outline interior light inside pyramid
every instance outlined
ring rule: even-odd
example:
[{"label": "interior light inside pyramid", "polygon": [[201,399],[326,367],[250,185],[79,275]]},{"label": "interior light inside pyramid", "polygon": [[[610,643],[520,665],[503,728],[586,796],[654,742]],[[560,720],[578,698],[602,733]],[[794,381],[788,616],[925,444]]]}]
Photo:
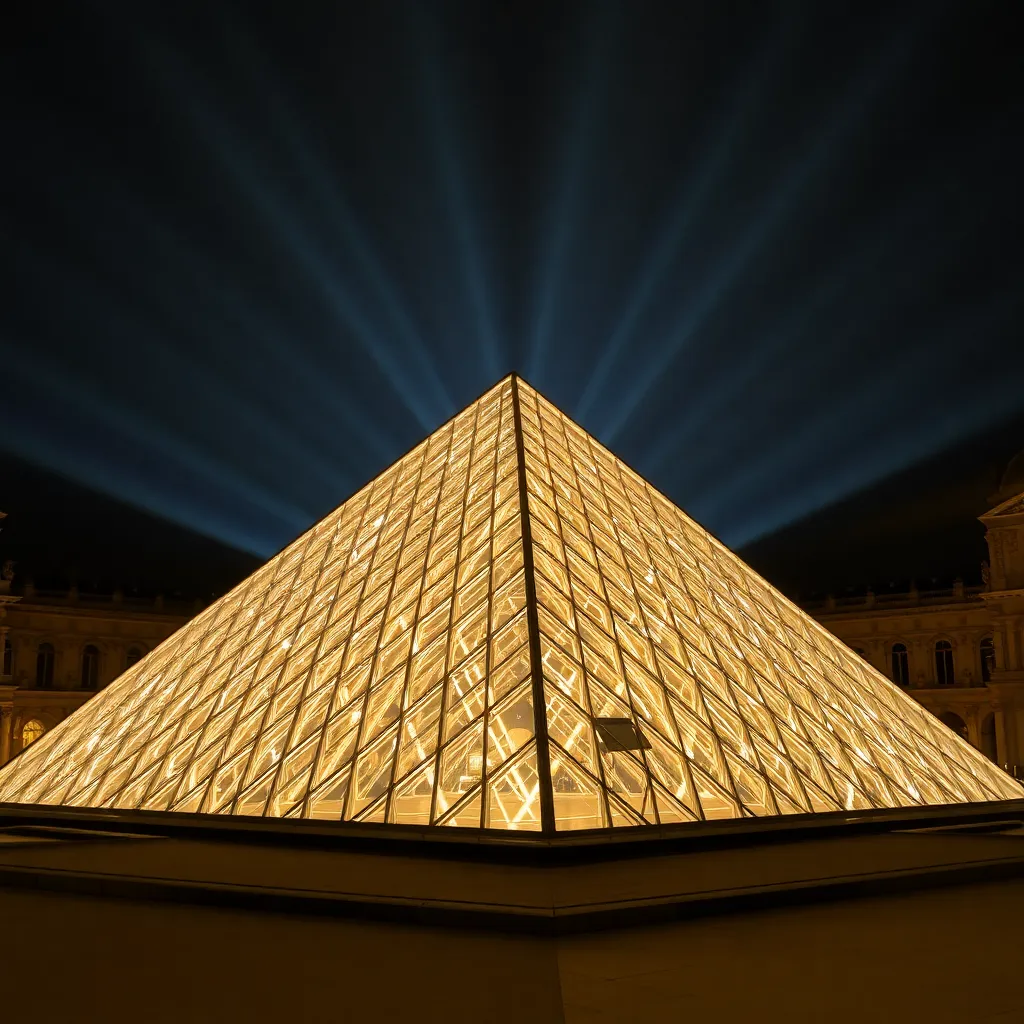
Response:
[{"label": "interior light inside pyramid", "polygon": [[0,801],[534,831],[545,825],[544,806],[558,830],[668,824],[712,819],[1016,798],[1023,794],[1015,783],[797,609],[685,515],[524,383],[506,379],[0,771]]}]

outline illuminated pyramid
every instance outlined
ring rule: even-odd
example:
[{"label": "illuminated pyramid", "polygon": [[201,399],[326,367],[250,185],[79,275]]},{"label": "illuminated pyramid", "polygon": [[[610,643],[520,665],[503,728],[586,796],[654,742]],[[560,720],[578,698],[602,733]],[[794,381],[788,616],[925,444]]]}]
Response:
[{"label": "illuminated pyramid", "polygon": [[767,584],[705,531],[520,380],[510,376],[438,431],[0,771],[0,801],[549,832],[757,816],[1022,798],[1022,788]]}]

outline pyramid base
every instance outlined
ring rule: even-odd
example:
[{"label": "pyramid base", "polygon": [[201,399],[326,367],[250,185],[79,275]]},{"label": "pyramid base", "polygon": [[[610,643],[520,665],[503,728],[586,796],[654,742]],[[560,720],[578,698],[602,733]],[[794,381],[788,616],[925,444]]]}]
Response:
[{"label": "pyramid base", "polygon": [[1009,835],[1024,837],[1024,800],[1001,803],[723,821],[673,827],[566,834],[551,842],[532,836],[459,829],[445,830],[232,817],[5,805],[0,808],[0,886],[248,909],[553,934],[649,924],[653,922],[1004,877],[1024,876],[1024,845],[1006,841]]},{"label": "pyramid base", "polygon": [[[32,999],[7,993],[32,1021],[376,1020],[570,1022],[686,1019],[828,1021],[980,1020],[986,1006],[1024,1020],[1017,951],[1024,900],[1024,806],[1016,804],[912,812],[888,821],[859,819],[822,828],[746,832],[552,849],[471,842],[431,843],[422,838],[361,839],[358,850],[345,836],[268,828],[261,822],[205,830],[201,821],[169,823],[40,808],[3,809],[0,819],[0,914],[18,930],[4,957],[8,979]],[[39,953],[58,936],[67,953],[58,960]]]}]

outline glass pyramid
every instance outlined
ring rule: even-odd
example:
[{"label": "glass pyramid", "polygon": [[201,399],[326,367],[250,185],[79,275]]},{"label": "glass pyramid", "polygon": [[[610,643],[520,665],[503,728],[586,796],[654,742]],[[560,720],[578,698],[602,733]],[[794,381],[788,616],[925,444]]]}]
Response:
[{"label": "glass pyramid", "polygon": [[1022,798],[1022,788],[777,592],[688,517],[518,378],[509,376],[0,771],[0,801],[11,802],[547,832],[691,822],[699,820]]}]

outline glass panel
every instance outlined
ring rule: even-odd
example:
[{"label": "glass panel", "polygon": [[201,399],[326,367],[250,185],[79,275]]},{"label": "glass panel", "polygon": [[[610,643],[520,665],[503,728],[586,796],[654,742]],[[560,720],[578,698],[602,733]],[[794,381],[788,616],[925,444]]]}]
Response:
[{"label": "glass panel", "polygon": [[496,632],[526,606],[525,577],[524,572],[519,572],[513,579],[509,581],[496,592],[494,596],[492,611],[491,628],[492,632]]},{"label": "glass panel", "polygon": [[[613,694],[593,677],[588,675],[587,683],[592,715],[597,718],[632,718],[632,712],[628,704]],[[625,686],[622,690],[625,694]]]},{"label": "glass panel", "polygon": [[417,700],[426,692],[442,680],[444,676],[447,651],[447,638],[441,635],[427,648],[414,655],[410,664],[408,683],[408,702]]},{"label": "glass panel", "polygon": [[491,642],[490,664],[495,665],[501,664],[510,654],[526,644],[527,640],[527,624],[525,610],[494,635]]},{"label": "glass panel", "polygon": [[[586,647],[593,651],[607,666],[616,666],[620,660],[617,646],[612,636],[597,626],[585,615],[581,615],[578,620],[579,631]],[[618,675],[618,669],[613,669],[613,674]]]},{"label": "glass panel", "polygon": [[284,816],[297,804],[301,802],[308,791],[314,758],[316,753],[316,741],[314,737],[302,747],[295,749],[282,764],[267,812],[268,816]]},{"label": "glass panel", "polygon": [[404,667],[407,663],[413,639],[413,633],[411,629],[405,632],[379,653],[374,668],[374,678],[380,679],[401,667],[403,670],[402,675],[404,679]]},{"label": "glass panel", "polygon": [[553,583],[563,593],[569,593],[569,577],[562,565],[545,552],[543,548],[535,545],[533,552],[535,569]]},{"label": "glass panel", "polygon": [[543,666],[545,679],[584,708],[588,704],[585,692],[582,666],[566,655],[557,647],[548,642],[546,637],[542,636],[541,645]]},{"label": "glass panel", "polygon": [[611,638],[614,631],[614,624],[610,610],[606,602],[601,599],[587,586],[574,580],[572,590],[576,608],[583,611],[588,621],[592,620],[600,629],[602,635]]},{"label": "glass panel", "polygon": [[651,745],[645,753],[647,763],[652,773],[675,800],[690,811],[693,817],[697,816],[696,800],[684,759],[676,750],[654,731],[644,734]]},{"label": "glass panel", "polygon": [[528,748],[490,778],[487,785],[488,797],[485,827],[503,829],[537,831],[541,828],[539,781],[537,770],[537,753],[535,745],[531,744]]},{"label": "glass panel", "polygon": [[547,692],[547,722],[549,736],[563,748],[583,767],[595,776],[598,772],[595,737],[592,723],[583,711],[555,692]]},{"label": "glass panel", "polygon": [[555,744],[551,745],[551,770],[555,823],[559,831],[599,828],[604,827],[607,823],[600,783],[589,775]]},{"label": "glass panel", "polygon": [[724,752],[733,782],[735,793],[745,808],[756,816],[774,815],[778,813],[765,779],[745,762],[725,748]]},{"label": "glass panel", "polygon": [[314,819],[341,820],[348,792],[351,766],[347,764],[338,773],[326,781],[312,793],[308,801],[307,816]]},{"label": "glass panel", "polygon": [[239,792],[248,757],[248,751],[244,751],[218,769],[206,791],[201,809],[205,813],[223,812],[228,809]]},{"label": "glass panel", "polygon": [[624,657],[623,662],[632,703],[638,712],[658,729],[664,736],[674,738],[675,734],[670,711],[664,690],[656,679],[628,657]]},{"label": "glass panel", "polygon": [[441,754],[436,813],[439,817],[480,781],[483,763],[483,721],[477,721],[443,749]]},{"label": "glass panel", "polygon": [[485,639],[488,632],[488,617],[486,604],[465,616],[454,625],[450,643],[449,664],[457,665],[478,648]]},{"label": "glass panel", "polygon": [[403,670],[399,670],[390,679],[386,680],[370,692],[365,715],[360,743],[364,746],[368,743],[387,727],[397,720],[401,712],[401,700],[406,676]]},{"label": "glass panel", "polygon": [[421,763],[433,754],[438,744],[439,734],[439,722],[442,704],[443,688],[439,686],[406,714],[401,729],[401,744],[396,775],[400,777],[404,776],[412,767]]},{"label": "glass panel", "polygon": [[477,719],[483,712],[486,702],[486,685],[482,682],[472,689],[464,692],[459,689],[456,682],[453,678],[449,683],[446,704],[447,709],[445,721],[445,739],[447,740],[456,735],[467,725]]},{"label": "glass panel", "polygon": [[709,820],[735,818],[741,817],[741,811],[738,802],[722,787],[718,785],[698,768],[692,767],[691,772],[698,798],[704,817]]},{"label": "glass panel", "polygon": [[550,612],[556,621],[571,629],[575,629],[575,618],[571,601],[557,589],[538,577],[536,581],[536,592],[538,601]]},{"label": "glass panel", "polygon": [[304,700],[296,723],[293,742],[300,743],[308,737],[312,732],[321,730],[325,723],[327,711],[333,694],[331,686],[325,686],[313,693]]},{"label": "glass panel", "polygon": [[273,773],[271,772],[258,781],[247,791],[240,796],[233,810],[232,814],[251,816],[262,816],[265,812],[273,782]]},{"label": "glass panel", "polygon": [[778,749],[760,740],[755,735],[754,742],[762,767],[772,784],[772,788],[777,800],[784,798],[801,810],[809,810],[803,795],[803,790],[796,771]]},{"label": "glass panel", "polygon": [[538,620],[541,632],[561,648],[564,652],[578,662],[581,658],[580,641],[572,627],[558,620],[543,606],[538,606]]},{"label": "glass panel", "polygon": [[485,570],[460,589],[457,593],[454,606],[453,619],[458,621],[468,612],[472,610],[478,610],[488,597],[490,584],[489,572]]},{"label": "glass panel", "polygon": [[487,770],[491,770],[508,759],[533,738],[535,726],[533,708],[532,685],[529,680],[491,709],[487,718]]},{"label": "glass panel", "polygon": [[[650,807],[650,797],[646,771],[641,763],[625,752],[610,752],[602,749],[602,760],[606,784],[610,792],[632,808],[641,817],[646,817],[644,812]],[[648,820],[654,824],[653,816]]]},{"label": "glass panel", "polygon": [[632,827],[647,824],[632,809],[617,799],[613,794],[608,793],[608,803],[612,827]]},{"label": "glass panel", "polygon": [[414,650],[419,651],[426,648],[448,628],[451,611],[450,606],[446,603],[442,603],[417,623]]},{"label": "glass panel", "polygon": [[498,589],[523,567],[523,557],[521,545],[517,543],[502,554],[496,557],[494,561],[492,575],[492,588]]},{"label": "glass panel", "polygon": [[293,716],[289,716],[261,735],[256,745],[254,755],[246,775],[248,782],[263,776],[265,772],[280,761],[284,754],[285,744],[291,725]]},{"label": "glass panel", "polygon": [[397,724],[385,733],[371,746],[358,755],[353,770],[348,804],[345,816],[350,819],[356,817],[372,803],[384,795],[390,782],[391,770],[397,739]]},{"label": "glass panel", "polygon": [[473,828],[479,828],[482,810],[482,788],[478,788],[473,794],[466,797],[446,814],[438,823],[447,826]]},{"label": "glass panel", "polygon": [[531,666],[528,648],[525,642],[519,650],[506,659],[498,668],[492,670],[489,681],[489,702],[493,705],[500,701],[517,684],[531,675]]},{"label": "glass panel", "polygon": [[432,795],[436,771],[433,758],[406,779],[397,785],[393,794],[387,820],[393,823],[423,825],[429,824]]},{"label": "glass panel", "polygon": [[313,781],[315,785],[338,771],[340,767],[354,755],[359,734],[360,713],[356,711],[344,711],[329,723],[323,737],[317,771]]}]

